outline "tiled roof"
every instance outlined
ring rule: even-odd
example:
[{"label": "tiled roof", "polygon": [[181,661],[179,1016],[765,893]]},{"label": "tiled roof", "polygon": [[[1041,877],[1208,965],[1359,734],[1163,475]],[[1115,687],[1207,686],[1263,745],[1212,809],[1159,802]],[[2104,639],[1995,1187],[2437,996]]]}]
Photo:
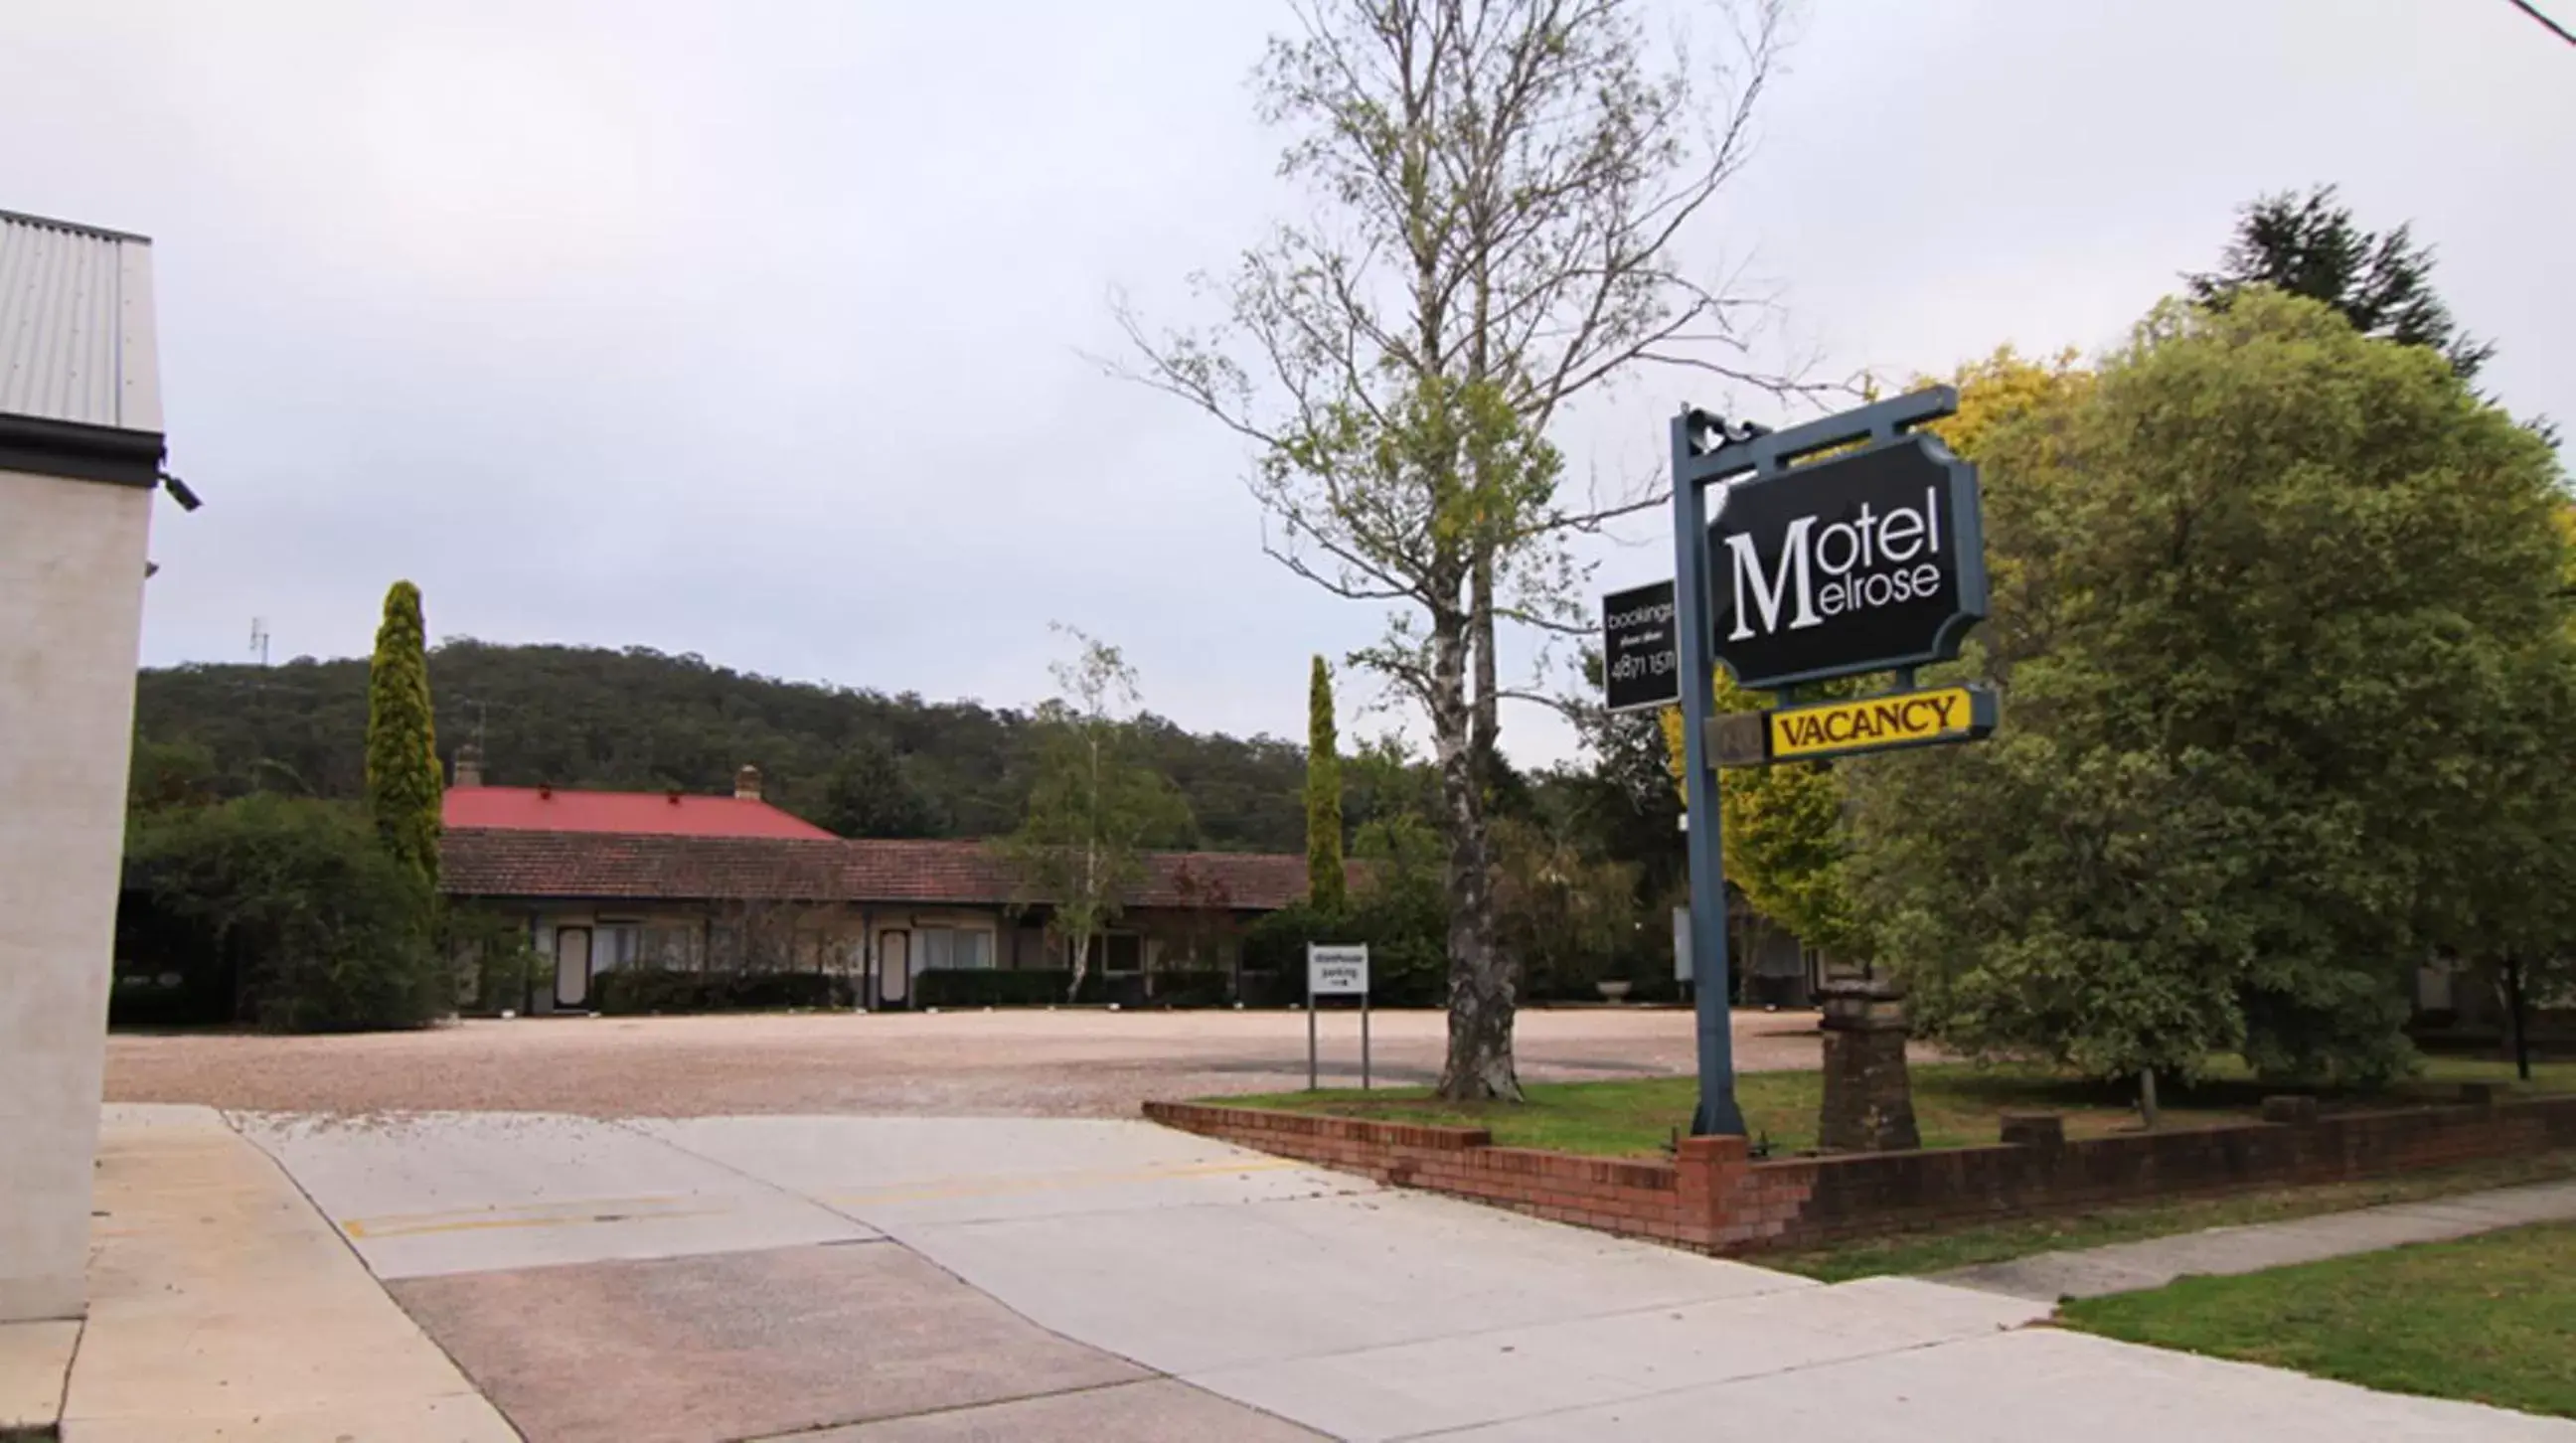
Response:
[{"label": "tiled roof", "polygon": [[[685,836],[450,827],[442,843],[442,889],[454,895],[481,897],[692,900],[735,899],[951,904],[1005,904],[1026,899],[1006,861],[984,842]],[[1302,899],[1307,891],[1305,859],[1299,855],[1165,852],[1146,855],[1146,881],[1127,905],[1270,911]]]},{"label": "tiled roof", "polygon": [[476,786],[447,789],[442,805],[445,828],[721,837],[833,839],[835,834],[762,801],[737,797],[671,793],[586,791],[568,789]]}]

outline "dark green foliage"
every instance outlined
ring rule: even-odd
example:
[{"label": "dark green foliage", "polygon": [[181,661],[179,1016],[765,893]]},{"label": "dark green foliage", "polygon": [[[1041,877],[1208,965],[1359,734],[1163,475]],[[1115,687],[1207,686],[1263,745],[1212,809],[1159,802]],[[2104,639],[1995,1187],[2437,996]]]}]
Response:
[{"label": "dark green foliage", "polygon": [[423,876],[385,851],[368,819],[352,804],[255,795],[200,809],[173,812],[139,825],[129,843],[129,861],[157,910],[197,927],[204,948],[197,965],[236,968],[236,1015],[283,1032],[420,1026],[452,1010],[456,976],[431,945],[432,897]]},{"label": "dark green foliage", "polygon": [[1313,657],[1310,681],[1310,717],[1305,790],[1309,899],[1317,909],[1328,914],[1341,912],[1346,900],[1347,889],[1344,862],[1342,786],[1331,675],[1322,656]]},{"label": "dark green foliage", "polygon": [[365,742],[366,806],[390,855],[414,869],[434,888],[438,876],[443,776],[436,751],[420,592],[411,582],[398,580],[388,591],[368,677],[369,706]]},{"label": "dark green foliage", "polygon": [[472,977],[465,1009],[486,1015],[525,1007],[538,986],[551,986],[552,964],[532,946],[527,916],[452,901],[441,906],[435,930],[436,950]]},{"label": "dark green foliage", "polygon": [[857,978],[841,974],[775,971],[684,971],[650,967],[620,968],[598,973],[592,981],[592,1001],[600,1013],[611,1015],[817,1008],[847,1008],[855,1005]]},{"label": "dark green foliage", "polygon": [[1369,872],[1342,914],[1330,914],[1302,902],[1257,920],[1244,933],[1244,967],[1274,975],[1285,994],[1274,998],[1245,997],[1253,1005],[1303,1001],[1307,943],[1366,943],[1370,948],[1372,1000],[1384,1006],[1439,1006],[1446,1001],[1448,908],[1441,869],[1441,841],[1425,821],[1400,816],[1362,829],[1354,846]]},{"label": "dark green foliage", "polygon": [[911,1001],[915,1007],[1026,1006],[1064,1003],[1072,982],[1070,969],[931,969],[913,975]]},{"label": "dark green foliage", "polygon": [[119,898],[114,947],[114,985],[110,995],[108,1020],[111,1027],[219,1025],[236,1021],[236,970],[224,947],[205,923],[171,914],[130,879]]},{"label": "dark green foliage", "polygon": [[2545,443],[2472,395],[2439,356],[2364,339],[2325,305],[2251,289],[2222,310],[2160,307],[2088,391],[2046,404],[1997,432],[1980,453],[1995,598],[1981,646],[1957,671],[1992,675],[2004,690],[2003,725],[1986,744],[1866,759],[1841,771],[1857,804],[1855,865],[1880,956],[1913,982],[1917,1022],[1962,1050],[2043,1054],[2105,1078],[2152,1067],[2189,1077],[2216,1051],[2238,1051],[2261,1072],[2372,1081],[2406,1068],[2409,983],[2444,931],[2462,857],[2496,868],[2494,775],[2501,762],[2538,749],[2562,771],[2575,760],[2525,703],[2525,663],[2566,626],[2556,469]]},{"label": "dark green foliage", "polygon": [[[1065,1005],[1070,990],[1074,1006],[1115,1004],[1125,1009],[1221,1007],[1235,1001],[1232,975],[1221,970],[1166,970],[1151,975],[1087,972],[1078,991],[1073,991],[1070,968],[1046,969],[935,969],[914,974],[911,1004],[917,1008],[936,1007],[955,1008]],[[1292,999],[1257,978],[1247,978],[1247,1004],[1257,1006],[1279,1006]],[[1302,961],[1297,976],[1302,985]]]},{"label": "dark green foliage", "polygon": [[[1640,984],[1671,980],[1670,929],[1653,922],[1686,893],[1686,835],[1679,826],[1682,810],[1662,726],[1653,712],[1614,714],[1596,711],[1578,722],[1578,731],[1591,755],[1589,766],[1558,766],[1538,775],[1531,786],[1545,827],[1574,844],[1587,857],[1626,864],[1636,870],[1636,905],[1649,917],[1630,956],[1610,973]],[[1598,655],[1585,658],[1588,685],[1601,684]]]},{"label": "dark green foliage", "polygon": [[[439,736],[481,740],[489,783],[726,794],[746,761],[760,766],[769,800],[827,826],[827,778],[850,749],[874,741],[899,758],[901,773],[931,806],[941,836],[995,837],[1013,830],[1026,809],[1036,737],[1027,712],[772,679],[655,651],[501,645],[452,638],[429,656]],[[214,754],[213,788],[222,796],[264,790],[351,799],[364,795],[365,661],[300,659],[273,667],[196,665],[142,671],[137,694],[137,734],[156,743],[191,740]],[[1131,723],[1136,752],[1188,797],[1195,828],[1181,841],[1210,849],[1295,853],[1303,844],[1303,746],[1270,738],[1194,734],[1148,714]]]},{"label": "dark green foliage", "polygon": [[2249,285],[2265,285],[2335,307],[2361,334],[2402,344],[2427,346],[2442,354],[2460,379],[2471,380],[2495,350],[2460,331],[2432,283],[2433,250],[2414,243],[2408,224],[2380,234],[2361,230],[2333,186],[2320,186],[2301,196],[2286,192],[2265,196],[2244,209],[2219,271],[2186,277],[2195,300],[2221,304]]},{"label": "dark green foliage", "polygon": [[1495,824],[1497,934],[1502,946],[1520,969],[1520,994],[1532,999],[1589,999],[1597,995],[1596,983],[1637,969],[1633,956],[1641,936],[1636,868],[1631,864],[1588,857],[1574,841],[1535,823],[1506,819]]},{"label": "dark green foliage", "polygon": [[872,736],[862,738],[845,751],[826,776],[819,824],[843,836],[857,838],[923,838],[944,835],[940,817],[933,803],[914,785],[904,765],[884,739]]},{"label": "dark green foliage", "polygon": [[154,741],[138,736],[133,745],[129,777],[128,812],[138,815],[205,805],[215,799],[218,777],[213,752],[202,743],[191,741]]}]

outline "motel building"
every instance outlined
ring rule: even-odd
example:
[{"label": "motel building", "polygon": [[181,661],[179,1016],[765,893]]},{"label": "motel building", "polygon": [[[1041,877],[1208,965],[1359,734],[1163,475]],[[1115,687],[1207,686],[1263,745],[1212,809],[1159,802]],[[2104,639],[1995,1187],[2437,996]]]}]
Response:
[{"label": "motel building", "polygon": [[[460,747],[454,783],[444,796],[441,889],[451,897],[525,926],[543,973],[520,998],[474,998],[478,1011],[591,1012],[602,978],[625,968],[807,973],[829,978],[835,1002],[879,1010],[938,1004],[919,983],[928,974],[1062,971],[1071,965],[1067,943],[1048,933],[1045,899],[1028,896],[1006,860],[982,841],[844,839],[764,801],[757,769],[743,766],[731,796],[485,786],[476,748]],[[1162,852],[1145,855],[1143,880],[1106,936],[1094,940],[1091,958],[1105,1001],[1222,1003],[1267,995],[1270,978],[1245,976],[1241,934],[1248,922],[1306,896],[1306,860],[1300,855]]]}]

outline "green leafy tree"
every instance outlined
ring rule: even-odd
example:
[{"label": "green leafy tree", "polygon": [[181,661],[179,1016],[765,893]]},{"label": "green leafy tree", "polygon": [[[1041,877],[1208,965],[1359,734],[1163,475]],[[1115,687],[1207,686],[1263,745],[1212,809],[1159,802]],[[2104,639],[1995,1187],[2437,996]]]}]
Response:
[{"label": "green leafy tree", "polygon": [[130,766],[128,812],[141,814],[203,806],[216,799],[219,771],[212,751],[202,743],[188,740],[159,741],[138,734],[133,747]]},{"label": "green leafy tree", "polygon": [[420,591],[409,581],[398,581],[388,590],[368,679],[369,708],[366,735],[366,799],[368,811],[388,852],[434,886],[438,878],[443,780],[436,750]]},{"label": "green leafy tree", "polygon": [[2530,1078],[2531,1011],[2546,1001],[2576,993],[2576,501],[2558,507],[2560,625],[2511,655],[2486,679],[2492,688],[2476,719],[2477,733],[2461,740],[2474,748],[2478,764],[2455,773],[2459,809],[2483,822],[2430,859],[2434,872],[2423,889],[2431,940],[2450,958],[2466,965],[2466,985],[2491,985],[2505,1021],[2503,1041],[2522,1078]]},{"label": "green leafy tree", "polygon": [[1310,677],[1309,743],[1306,780],[1307,848],[1310,903],[1326,914],[1340,913],[1346,905],[1341,768],[1330,671],[1320,654],[1313,659]]},{"label": "green leafy tree", "polygon": [[2333,186],[2318,186],[2303,196],[2287,192],[2264,196],[2245,208],[2218,271],[2187,276],[2192,296],[2205,304],[2223,304],[2248,286],[2266,286],[2331,305],[2365,336],[2436,349],[2463,380],[2471,380],[2495,350],[2461,331],[2433,285],[2434,256],[2430,247],[2416,243],[2407,224],[2379,234],[2362,229]]},{"label": "green leafy tree", "polygon": [[[1756,768],[1730,768],[1719,772],[1721,843],[1726,878],[1758,913],[1794,933],[1800,940],[1838,958],[1866,961],[1868,950],[1850,898],[1845,866],[1850,844],[1844,821],[1845,796],[1833,762],[1787,762]],[[1666,707],[1660,714],[1673,790],[1683,796],[1686,769],[1680,708]],[[1773,704],[1762,695],[1739,688],[1722,668],[1715,677],[1714,707],[1718,714],[1756,711]],[[1820,697],[1858,694],[1860,685],[1846,681],[1814,688]]]},{"label": "green leafy tree", "polygon": [[852,838],[923,838],[942,834],[938,810],[911,780],[900,757],[881,738],[866,737],[846,749],[826,776],[822,807],[817,821],[831,831]]},{"label": "green leafy tree", "polygon": [[1543,995],[1581,995],[1610,972],[1614,960],[1633,947],[1639,924],[1635,866],[1588,855],[1570,839],[1534,822],[1505,818],[1497,822],[1497,896],[1502,943],[1522,971],[1524,985]]},{"label": "green leafy tree", "polygon": [[1327,0],[1299,11],[1300,32],[1274,41],[1258,81],[1264,117],[1290,131],[1282,168],[1314,191],[1319,215],[1246,255],[1226,298],[1231,320],[1212,334],[1156,338],[1128,319],[1144,380],[1212,414],[1252,445],[1254,491],[1278,524],[1269,554],[1335,595],[1392,608],[1383,640],[1353,657],[1422,709],[1441,783],[1440,832],[1447,846],[1449,1034],[1438,1092],[1450,1100],[1519,1099],[1513,1052],[1514,970],[1498,946],[1488,795],[1498,778],[1499,705],[1504,696],[1496,634],[1507,623],[1588,633],[1571,539],[1658,497],[1572,495],[1548,433],[1570,401],[1638,365],[1672,361],[1761,384],[1737,363],[1753,299],[1692,279],[1675,246],[1739,166],[1776,49],[1778,7],[1763,0],[1738,9],[1740,64],[1664,54],[1641,3],[1543,0]]},{"label": "green leafy tree", "polygon": [[1072,977],[1067,1000],[1080,991],[1097,937],[1122,915],[1126,898],[1145,876],[1141,853],[1163,837],[1189,829],[1186,805],[1165,778],[1134,760],[1131,716],[1138,699],[1134,672],[1116,649],[1071,627],[1056,627],[1077,644],[1077,656],[1050,669],[1063,694],[1041,705],[1038,716],[1044,730],[1027,817],[1001,848],[1020,876],[1023,904],[1047,906],[1050,930],[1070,948]]},{"label": "green leafy tree", "polygon": [[[1586,856],[1626,863],[1635,874],[1637,906],[1659,912],[1675,904],[1686,887],[1686,836],[1679,824],[1683,804],[1658,715],[1639,712],[1613,714],[1596,707],[1584,709],[1574,720],[1584,748],[1581,760],[1554,766],[1536,780],[1539,810],[1550,826],[1573,841]],[[1625,961],[1630,980],[1668,975],[1668,932],[1658,927],[1627,949]],[[1603,667],[1597,651],[1583,659],[1588,683],[1598,691]]]},{"label": "green leafy tree", "polygon": [[2152,314],[2088,385],[2068,389],[1994,431],[1979,455],[1995,588],[1992,619],[1952,675],[1990,675],[2003,691],[2003,728],[1982,745],[1885,756],[1846,773],[1855,801],[1857,890],[1880,951],[1912,981],[1917,1022],[1964,1051],[2049,1056],[2106,1077],[2153,1070],[2191,1077],[2214,1051],[2240,1051],[2260,1072],[2370,1080],[2404,1069],[2408,985],[2437,934],[2423,904],[2451,849],[2474,843],[2488,798],[2471,785],[2519,657],[2561,624],[2550,515],[2558,473],[2546,444],[2473,396],[2440,355],[2369,341],[2325,304],[2251,288],[2220,310],[2169,303]]},{"label": "green leafy tree", "polygon": [[235,1014],[281,1032],[422,1026],[453,1009],[457,976],[431,945],[429,884],[415,867],[392,856],[363,812],[353,805],[260,793],[201,808],[163,814],[139,826],[128,853],[158,909],[202,928],[207,959],[228,959],[235,969]]}]

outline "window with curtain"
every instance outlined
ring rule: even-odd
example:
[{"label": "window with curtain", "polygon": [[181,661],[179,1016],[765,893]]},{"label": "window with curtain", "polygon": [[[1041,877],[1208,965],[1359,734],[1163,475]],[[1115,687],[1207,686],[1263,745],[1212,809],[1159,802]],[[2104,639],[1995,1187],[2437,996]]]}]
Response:
[{"label": "window with curtain", "polygon": [[633,966],[639,954],[644,928],[642,922],[604,919],[596,926],[591,962],[594,971]]},{"label": "window with curtain", "polygon": [[993,967],[993,934],[984,930],[941,927],[923,927],[915,933],[919,957],[915,971],[957,969],[989,969]]}]

